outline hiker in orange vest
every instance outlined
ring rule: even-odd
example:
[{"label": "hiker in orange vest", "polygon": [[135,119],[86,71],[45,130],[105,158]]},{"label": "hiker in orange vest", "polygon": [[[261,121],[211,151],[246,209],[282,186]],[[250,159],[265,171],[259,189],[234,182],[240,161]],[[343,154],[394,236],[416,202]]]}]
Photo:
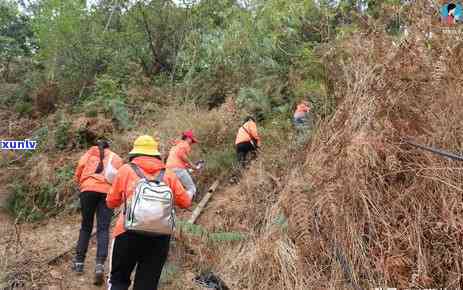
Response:
[{"label": "hiker in orange vest", "polygon": [[193,198],[197,191],[195,184],[188,170],[189,169],[195,170],[200,168],[189,159],[192,149],[191,146],[196,143],[198,143],[197,139],[194,135],[192,130],[183,131],[181,140],[175,141],[175,145],[171,149],[168,156],[166,164],[167,168],[174,171],[174,172],[180,180],[190,197]]},{"label": "hiker in orange vest", "polygon": [[307,116],[307,115],[310,111],[309,103],[306,101],[302,101],[302,102],[298,104],[293,116],[293,120],[295,125],[300,125],[305,123]]},{"label": "hiker in orange vest", "polygon": [[75,180],[80,188],[80,198],[82,219],[79,237],[76,248],[76,255],[73,261],[72,269],[78,273],[83,273],[85,260],[90,238],[94,223],[94,219],[95,213],[97,218],[97,246],[95,276],[95,284],[99,285],[103,283],[104,271],[104,265],[108,254],[109,234],[109,227],[113,211],[106,206],[106,195],[110,191],[112,179],[115,176],[117,169],[123,165],[122,159],[116,154],[109,149],[109,143],[104,140],[98,140],[96,146],[91,147],[80,159],[75,174]]},{"label": "hiker in orange vest", "polygon": [[313,119],[311,109],[308,102],[306,101],[302,101],[302,102],[298,104],[293,116],[293,121],[294,125],[298,130],[303,131],[308,131],[312,129],[313,125]]},{"label": "hiker in orange vest", "polygon": [[254,117],[248,116],[242,125],[239,129],[236,137],[235,142],[237,153],[238,162],[239,162],[241,166],[245,166],[247,158],[249,153],[251,153],[253,159],[256,157],[256,152],[260,145],[260,138],[258,134],[257,127]]},{"label": "hiker in orange vest", "polygon": [[[112,186],[111,190],[106,199],[107,204],[109,208],[115,208],[122,205],[122,212],[119,217],[113,232],[114,238],[112,246],[112,253],[110,273],[108,284],[108,290],[127,290],[131,283],[131,273],[136,268],[133,289],[138,290],[157,289],[160,276],[168,255],[171,234],[153,234],[146,229],[142,231],[130,229],[126,219],[132,215],[137,217],[135,221],[141,223],[145,218],[145,223],[158,226],[164,220],[157,215],[167,214],[170,220],[176,218],[173,209],[167,211],[161,206],[165,204],[167,196],[167,203],[170,208],[174,204],[182,208],[187,208],[191,206],[191,199],[174,173],[166,171],[158,149],[158,143],[150,136],[139,136],[135,141],[133,148],[129,155],[130,162],[120,168]],[[141,186],[149,181],[163,188],[159,191],[147,190]],[[147,198],[152,193],[157,194],[169,193],[162,198]],[[139,196],[139,192],[143,194],[142,198],[135,203],[131,201],[134,196]],[[141,211],[137,213],[135,208],[139,203]],[[154,206],[146,206],[151,202],[159,202]],[[150,210],[154,210],[156,214],[149,214]],[[141,206],[145,202],[145,207]]]}]

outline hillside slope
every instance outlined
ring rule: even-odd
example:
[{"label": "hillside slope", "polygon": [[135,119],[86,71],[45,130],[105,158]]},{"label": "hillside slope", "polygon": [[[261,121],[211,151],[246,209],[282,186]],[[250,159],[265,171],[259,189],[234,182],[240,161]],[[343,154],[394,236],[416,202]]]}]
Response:
[{"label": "hillside slope", "polygon": [[[462,236],[461,168],[459,164],[406,145],[402,139],[407,139],[457,152],[461,150],[462,106],[462,43],[456,36],[431,25],[433,14],[424,7],[417,7],[416,23],[409,27],[409,36],[399,41],[381,32],[367,31],[339,44],[334,52],[327,55],[334,70],[337,109],[333,117],[321,123],[308,149],[297,154],[305,160],[303,166],[291,166],[282,179],[285,184],[275,205],[267,209],[266,229],[256,233],[256,237],[238,250],[234,250],[223,260],[223,273],[239,289],[255,289],[364,288],[384,286],[406,288],[461,287],[462,272],[461,240]],[[279,204],[288,218],[288,232],[281,233],[274,221]],[[428,32],[430,28],[435,30],[431,39]]]},{"label": "hillside slope", "polygon": [[[288,120],[273,120],[262,125],[264,147],[257,160],[242,174],[238,184],[231,184],[224,177],[221,187],[199,220],[201,227],[181,228],[172,249],[170,275],[163,289],[197,289],[191,278],[203,271],[213,271],[232,289],[363,289],[375,287],[424,288],[461,288],[463,273],[462,241],[463,235],[462,168],[456,163],[409,146],[403,140],[407,139],[457,152],[461,150],[463,74],[463,45],[461,40],[432,26],[434,13],[422,3],[414,11],[414,23],[408,27],[409,33],[406,38],[398,39],[378,29],[368,28],[336,42],[325,54],[325,62],[332,78],[336,109],[333,115],[321,120],[307,144],[297,144]],[[209,170],[199,179],[203,189],[218,177],[234,175],[232,161],[234,157],[232,144],[239,117],[235,109],[234,95],[224,105],[211,111],[174,105],[153,112],[145,111],[136,121],[137,129],[121,134],[111,130],[117,151],[128,152],[133,138],[142,132],[159,133],[164,144],[183,129],[194,125],[206,150],[196,154],[208,157]],[[5,265],[14,270],[23,270],[25,287],[30,289],[51,286],[74,290],[81,281],[66,269],[70,254],[51,267],[53,272],[37,271],[43,250],[35,250],[25,247],[19,253],[19,241],[29,241],[28,235],[20,239],[11,225],[8,235],[4,236],[10,246]],[[47,159],[54,169],[64,163],[72,164],[83,150],[71,144],[62,152],[51,154]],[[78,225],[78,215],[62,213],[55,220],[64,220],[60,232],[69,229],[75,236]],[[54,220],[38,229],[25,228],[29,234],[40,238]],[[62,241],[50,240],[48,249],[59,250]],[[44,173],[39,175],[39,180],[48,181]],[[68,152],[66,158],[57,155]],[[27,254],[32,264],[23,258]],[[45,159],[43,154],[34,161]],[[42,245],[46,239],[33,244]]]}]

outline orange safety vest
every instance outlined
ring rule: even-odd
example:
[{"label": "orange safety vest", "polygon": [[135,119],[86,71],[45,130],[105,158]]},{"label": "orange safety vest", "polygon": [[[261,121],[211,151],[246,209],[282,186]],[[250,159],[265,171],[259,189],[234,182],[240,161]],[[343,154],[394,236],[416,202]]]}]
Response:
[{"label": "orange safety vest", "polygon": [[235,141],[235,145],[242,143],[249,142],[251,142],[253,139],[258,143],[254,145],[260,146],[260,138],[257,131],[257,127],[255,122],[251,120],[247,122],[244,125],[239,128]]},{"label": "orange safety vest", "polygon": [[310,109],[306,104],[302,103],[298,105],[294,114],[294,118],[302,118],[304,117],[306,113],[310,111]]},{"label": "orange safety vest", "polygon": [[[88,191],[98,192],[100,193],[107,194],[111,188],[111,184],[107,182],[104,176],[104,170],[100,173],[95,173],[96,170],[100,161],[99,150],[97,146],[93,146],[81,157],[78,163],[75,173],[74,178],[76,182],[79,186],[81,192]],[[103,164],[106,169],[111,155],[113,155],[111,164],[114,168],[119,169],[123,164],[122,159],[116,154],[109,149],[104,149],[104,155]]]}]

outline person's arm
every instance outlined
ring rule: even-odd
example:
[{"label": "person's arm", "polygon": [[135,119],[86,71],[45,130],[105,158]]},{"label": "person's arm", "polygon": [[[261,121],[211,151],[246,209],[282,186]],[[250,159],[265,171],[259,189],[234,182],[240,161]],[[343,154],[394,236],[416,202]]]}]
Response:
[{"label": "person's arm", "polygon": [[186,148],[181,148],[179,151],[179,157],[183,162],[187,163],[190,168],[195,169],[196,169],[196,165],[192,162],[188,156],[189,154],[189,152],[187,152]]},{"label": "person's arm", "polygon": [[123,192],[127,190],[126,185],[127,175],[127,171],[122,168],[120,169],[114,179],[110,192],[107,194],[106,199],[106,203],[109,209],[110,208],[116,208],[120,206],[123,202]]},{"label": "person's arm", "polygon": [[114,155],[112,162],[113,167],[115,167],[117,169],[121,168],[124,164],[124,162],[117,154],[113,153]]},{"label": "person's arm", "polygon": [[171,188],[174,195],[175,204],[179,207],[182,208],[187,208],[191,207],[192,201],[192,200],[189,196],[185,190],[183,186],[175,174],[170,173],[166,173],[165,179],[170,188]]},{"label": "person's arm", "polygon": [[75,169],[74,179],[77,184],[80,184],[80,181],[83,170],[87,161],[88,157],[87,153],[85,153],[80,159],[77,166],[76,171]]}]

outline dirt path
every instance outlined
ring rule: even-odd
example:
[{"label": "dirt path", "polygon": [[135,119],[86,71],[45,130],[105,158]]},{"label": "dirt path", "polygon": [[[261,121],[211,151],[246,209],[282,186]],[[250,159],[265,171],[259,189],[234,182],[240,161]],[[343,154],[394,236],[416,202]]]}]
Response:
[{"label": "dirt path", "polygon": [[[84,275],[78,275],[71,270],[72,253],[69,253],[55,263],[57,264],[49,266],[49,274],[47,278],[47,289],[52,290],[64,289],[81,290],[87,290],[106,289],[107,285],[97,286],[93,285],[95,261],[96,251],[96,240],[94,237],[90,243],[85,264]],[[183,271],[181,264],[178,260],[179,252],[175,245],[174,241],[171,245],[171,250],[169,256],[169,260],[165,268],[167,273],[161,279],[161,283],[159,289],[167,290],[192,289],[203,289],[192,285],[179,287],[172,282],[169,272]],[[55,242],[51,243],[54,245],[59,244],[61,249],[66,248],[70,245],[72,247],[77,239],[80,219],[80,215],[76,215],[64,221],[60,226],[71,230],[62,232],[67,238],[65,242],[60,238]],[[182,218],[190,215],[189,211],[182,211],[180,214]],[[109,266],[109,257],[104,269],[108,272]]]},{"label": "dirt path", "polygon": [[[43,222],[14,226],[10,218],[4,218],[0,214],[0,254],[7,252],[8,260],[27,264],[28,256],[32,256],[34,261],[47,261],[52,257],[57,256],[74,247],[78,237],[80,226],[80,214],[63,214]],[[96,254],[96,242],[94,237],[90,243],[85,266],[85,271],[83,275],[78,275],[71,270],[71,261],[73,257],[73,249],[51,265],[42,264],[36,284],[14,289],[36,289],[53,290],[64,289],[87,290],[106,289],[105,285],[98,287],[93,285],[93,275],[95,264],[94,258]],[[162,276],[160,290],[201,289],[192,282],[193,273],[197,272],[202,267],[193,261],[196,259],[192,256],[186,257],[184,248],[185,242],[178,240],[171,243],[171,249],[168,262],[165,268],[166,273]],[[179,210],[177,214],[179,219],[186,220],[191,216],[191,211]],[[208,219],[221,214],[215,210],[210,211],[199,223],[210,224],[210,220],[206,223],[204,218]],[[221,194],[217,193],[213,198],[217,198],[221,205],[223,197],[219,198]],[[1,240],[9,240],[2,247]],[[37,267],[37,263],[33,263],[30,267]],[[107,262],[106,270],[110,269]],[[8,247],[15,250],[4,249]]]}]

